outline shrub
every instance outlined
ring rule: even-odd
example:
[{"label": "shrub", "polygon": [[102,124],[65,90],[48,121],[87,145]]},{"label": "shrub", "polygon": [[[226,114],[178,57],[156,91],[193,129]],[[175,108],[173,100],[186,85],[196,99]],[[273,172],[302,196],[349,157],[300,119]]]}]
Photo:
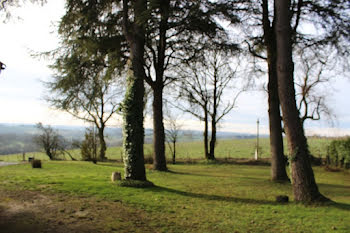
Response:
[{"label": "shrub", "polygon": [[327,163],[328,165],[332,165],[338,167],[345,167],[347,170],[350,166],[350,137],[346,137],[348,138],[342,139],[333,140],[328,147],[327,152]]},{"label": "shrub", "polygon": [[81,154],[82,160],[87,161],[91,161],[95,163],[97,162],[97,158],[98,142],[98,138],[96,134],[94,136],[94,132],[93,131],[88,129],[85,133],[85,138],[84,140],[81,144]]}]

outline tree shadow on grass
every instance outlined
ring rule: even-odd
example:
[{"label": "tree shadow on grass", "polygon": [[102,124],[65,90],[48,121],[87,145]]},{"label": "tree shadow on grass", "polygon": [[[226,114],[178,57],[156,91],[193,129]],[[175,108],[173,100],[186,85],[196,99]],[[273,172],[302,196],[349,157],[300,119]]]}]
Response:
[{"label": "tree shadow on grass", "polygon": [[208,174],[209,173],[203,174],[198,173],[182,172],[170,170],[166,171],[171,174],[181,175],[196,176],[204,177],[207,176],[212,176]]},{"label": "tree shadow on grass", "polygon": [[152,188],[152,191],[157,192],[166,192],[175,194],[188,197],[202,199],[212,201],[236,202],[248,204],[262,204],[277,205],[281,205],[281,204],[274,201],[245,198],[233,197],[224,196],[209,194],[195,193],[184,191],[169,188],[165,187],[155,186],[157,187]]},{"label": "tree shadow on grass", "polygon": [[335,202],[329,205],[338,209],[349,211],[350,211],[350,204],[343,203],[339,203]]},{"label": "tree shadow on grass", "polygon": [[[168,170],[169,173],[179,175],[193,176],[204,177],[209,177],[224,178],[228,178],[228,179],[232,178],[232,179],[236,178],[235,175],[236,174],[228,175],[215,175],[208,173],[185,172],[181,172],[177,171]],[[243,177],[239,177],[240,179],[244,179],[257,180],[270,181],[270,180],[264,177],[258,177],[254,176],[250,177],[249,176],[245,176]],[[287,184],[289,184],[288,182]]]},{"label": "tree shadow on grass", "polygon": [[[279,203],[275,201],[269,200],[254,199],[250,198],[232,197],[224,196],[209,194],[195,193],[184,191],[164,187],[157,186],[150,189],[155,192],[164,192],[171,193],[187,197],[194,198],[202,199],[211,201],[215,201],[234,202],[245,204],[249,204],[270,205],[285,205],[289,203],[295,203],[293,202],[283,203]],[[329,202],[331,203],[326,203],[319,206],[321,207],[323,206],[328,207],[333,207],[338,209],[350,211],[350,204],[333,202]]]},{"label": "tree shadow on grass", "polygon": [[[329,194],[331,194],[331,196],[336,196],[341,194],[342,196],[350,193],[350,186],[347,185],[331,184],[318,183],[318,186],[321,190],[321,194],[323,189],[324,190],[327,190],[328,195]],[[350,211],[350,204],[344,203],[338,203],[333,201],[328,205],[339,209],[346,210]]]},{"label": "tree shadow on grass", "polygon": [[338,189],[343,189],[349,191],[350,191],[350,186],[346,185],[332,184],[330,184],[318,183],[318,186],[321,187],[325,188]]}]

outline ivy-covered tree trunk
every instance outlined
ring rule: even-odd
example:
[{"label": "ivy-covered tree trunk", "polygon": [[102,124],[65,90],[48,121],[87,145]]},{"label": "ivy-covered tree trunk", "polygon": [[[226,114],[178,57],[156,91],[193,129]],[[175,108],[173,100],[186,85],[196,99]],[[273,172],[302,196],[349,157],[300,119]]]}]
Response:
[{"label": "ivy-covered tree trunk", "polygon": [[153,102],[153,128],[154,126],[153,133],[153,137],[154,143],[153,141],[154,149],[154,163],[153,165],[155,170],[162,171],[167,171],[166,161],[165,154],[165,137],[163,119],[163,88],[157,87],[157,86],[153,88],[154,99]]},{"label": "ivy-covered tree trunk", "polygon": [[[144,152],[143,148],[144,142],[143,114],[144,104],[144,81],[145,77],[144,64],[145,28],[146,21],[145,17],[145,13],[147,10],[147,0],[137,0],[133,1],[123,0],[123,30],[130,49],[129,71],[127,78],[127,88],[123,105],[123,147],[124,153],[125,179],[138,180],[146,181],[146,176],[144,162]],[[135,17],[133,22],[129,22],[129,6],[132,7],[131,11]]]},{"label": "ivy-covered tree trunk", "polygon": [[277,56],[276,52],[276,40],[274,30],[275,22],[270,23],[269,14],[268,0],[262,0],[263,17],[262,21],[263,23],[264,37],[264,41],[266,48],[267,52],[268,74],[268,108],[270,136],[271,164],[271,179],[274,181],[289,181],[286,171],[286,163],[284,153],[281,120],[280,103],[278,93],[278,86],[277,73],[276,60]]},{"label": "ivy-covered tree trunk", "polygon": [[129,68],[127,79],[127,90],[125,95],[125,99],[123,103],[123,149],[124,155],[125,175],[125,179],[140,180],[146,180],[146,176],[144,162],[144,152],[143,148],[144,140],[143,115],[143,107],[144,85],[143,78],[138,78],[135,74],[133,66]]},{"label": "ivy-covered tree trunk", "polygon": [[287,137],[289,150],[291,157],[292,186],[295,200],[307,203],[314,202],[325,201],[329,200],[319,192],[314,176],[309,157],[307,142],[301,123],[296,105],[294,83],[293,76],[294,66],[292,58],[292,43],[291,36],[292,34],[290,22],[291,17],[290,6],[290,0],[276,0],[274,1],[276,12],[276,26],[275,31],[277,50],[277,65],[278,89],[283,116],[283,120]]}]

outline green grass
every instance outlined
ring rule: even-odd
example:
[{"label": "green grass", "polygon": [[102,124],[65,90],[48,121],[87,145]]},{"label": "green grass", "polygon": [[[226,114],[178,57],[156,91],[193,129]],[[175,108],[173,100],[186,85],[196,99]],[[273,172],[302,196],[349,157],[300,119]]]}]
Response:
[{"label": "green grass", "polygon": [[[255,151],[256,139],[236,139],[232,140],[218,140],[215,152],[217,158],[253,158]],[[177,144],[177,158],[182,159],[204,159],[203,150],[203,141],[195,141],[193,142],[182,142]],[[325,157],[327,152],[327,145],[330,143],[331,139],[319,138],[313,138],[308,139],[310,151],[315,157]],[[270,157],[270,147],[268,138],[260,138],[260,147],[261,157],[266,158]],[[112,147],[107,149],[106,155],[110,159],[114,159],[121,160],[122,156],[122,147]],[[0,160],[7,161],[22,161],[22,154],[15,154],[13,155],[0,156]],[[27,153],[25,158],[33,157],[44,160],[48,160],[48,157],[44,154],[40,152],[35,152],[33,153]],[[144,149],[145,157],[151,157],[153,153],[152,144],[145,144]],[[71,153],[73,157],[79,159],[81,158],[79,150],[72,150]],[[166,156],[170,161],[171,157],[170,150],[166,146]],[[288,154],[286,143],[285,141],[285,153]],[[67,155],[61,159],[70,159]]]},{"label": "green grass", "polygon": [[[91,196],[110,201],[120,201],[131,208],[141,209],[147,213],[148,225],[156,228],[158,232],[304,232],[332,232],[335,227],[337,232],[350,232],[350,174],[346,172],[329,173],[318,167],[314,168],[320,191],[339,204],[323,206],[306,206],[292,202],[288,204],[277,204],[274,200],[276,195],[287,195],[292,198],[291,184],[277,184],[269,181],[270,171],[268,166],[227,165],[217,164],[169,165],[171,172],[158,172],[147,169],[147,176],[157,187],[143,189],[120,187],[110,182],[110,176],[113,171],[123,172],[123,165],[119,163],[100,163],[96,165],[85,162],[76,162],[64,161],[60,162],[43,162],[43,169],[32,169],[28,163],[0,168],[0,188],[11,190],[38,190],[46,193],[59,192],[65,195],[82,196]],[[130,222],[130,232],[136,231],[134,224]]]}]

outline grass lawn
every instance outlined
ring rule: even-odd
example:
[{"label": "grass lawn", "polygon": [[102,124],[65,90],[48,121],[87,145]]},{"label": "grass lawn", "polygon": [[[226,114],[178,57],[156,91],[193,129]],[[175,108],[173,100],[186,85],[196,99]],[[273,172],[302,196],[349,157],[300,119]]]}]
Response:
[{"label": "grass lawn", "polygon": [[[314,168],[318,184],[321,192],[338,203],[324,206],[306,206],[292,202],[288,204],[277,204],[274,200],[276,195],[287,195],[292,199],[291,184],[277,184],[269,181],[270,171],[268,166],[257,166],[201,163],[192,165],[169,165],[170,172],[158,172],[147,169],[147,178],[157,185],[156,187],[143,189],[120,187],[110,181],[110,176],[113,171],[123,172],[123,165],[119,163],[100,163],[96,165],[86,162],[61,161],[63,162],[43,162],[43,169],[32,169],[29,164],[23,164],[4,167],[0,167],[0,190],[12,193],[31,192],[38,193],[49,197],[59,195],[68,199],[85,198],[83,209],[96,217],[88,223],[93,225],[102,232],[350,232],[350,172],[325,172],[323,168],[319,167]],[[105,208],[111,211],[107,214],[94,206],[103,203],[107,203]],[[0,208],[9,199],[5,195],[0,196]],[[139,218],[135,219],[134,215],[129,213],[136,213]],[[54,204],[54,198],[50,205]],[[79,204],[76,208],[82,208]]]}]

